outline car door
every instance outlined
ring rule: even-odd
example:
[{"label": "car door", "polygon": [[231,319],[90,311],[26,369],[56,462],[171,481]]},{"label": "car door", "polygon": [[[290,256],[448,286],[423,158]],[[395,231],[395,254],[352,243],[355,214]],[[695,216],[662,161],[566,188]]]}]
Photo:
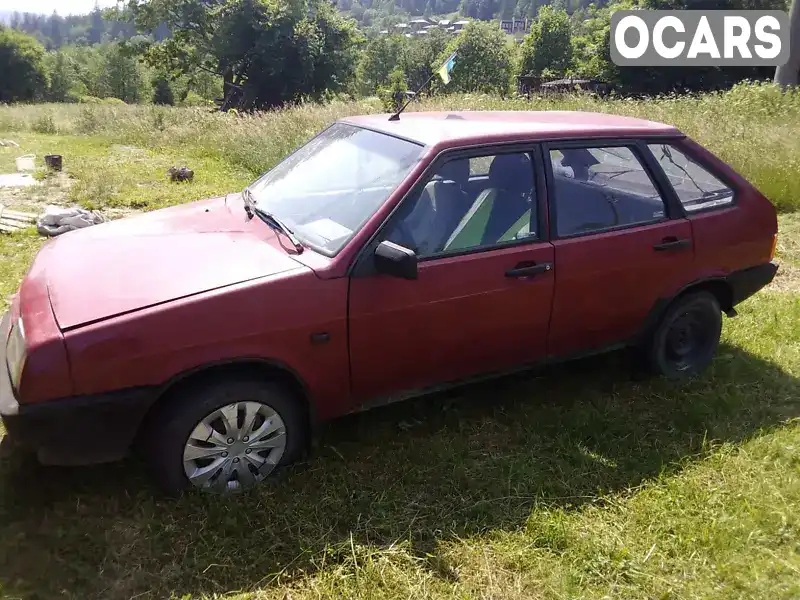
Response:
[{"label": "car door", "polygon": [[[554,251],[540,225],[545,210],[536,191],[544,185],[541,154],[524,151],[485,151],[471,155],[451,154],[438,160],[404,201],[359,260],[350,282],[349,327],[352,390],[358,402],[381,401],[430,386],[507,369],[545,357],[554,282],[552,267]],[[418,252],[418,278],[411,280],[376,274],[372,268],[375,245],[385,239]],[[490,160],[492,165],[483,190],[469,190],[471,161]]]},{"label": "car door", "polygon": [[564,356],[600,349],[629,340],[640,331],[645,319],[659,298],[669,298],[688,282],[693,260],[692,228],[666,190],[663,178],[644,144],[633,142],[596,142],[548,144],[544,150],[548,187],[551,235],[555,256],[556,284],[548,347],[549,355]]}]

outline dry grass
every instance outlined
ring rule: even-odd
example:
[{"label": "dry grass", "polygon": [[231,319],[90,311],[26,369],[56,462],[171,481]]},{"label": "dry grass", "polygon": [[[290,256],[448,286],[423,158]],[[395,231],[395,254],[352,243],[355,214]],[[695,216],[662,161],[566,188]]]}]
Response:
[{"label": "dry grass", "polygon": [[[45,114],[52,121],[58,136],[34,139],[62,140],[66,146],[63,153],[76,151],[69,145],[83,139],[88,144],[125,144],[147,149],[160,169],[173,160],[210,161],[202,167],[225,165],[230,171],[226,175],[245,173],[251,177],[268,169],[289,152],[337,118],[354,114],[379,112],[381,108],[376,99],[357,102],[334,102],[323,106],[309,105],[252,116],[214,113],[201,109],[147,106],[47,105],[0,107],[0,132],[5,138],[22,137],[33,130]],[[501,99],[490,96],[468,95],[444,96],[426,100],[409,108],[417,110],[590,110],[636,116],[673,124],[711,149],[750,179],[783,211],[793,211],[800,205],[800,136],[787,134],[800,128],[800,92],[783,94],[771,85],[742,85],[728,92],[694,97],[672,97],[642,101],[622,100],[599,100],[584,94],[559,98]],[[91,192],[123,204],[133,202],[124,197],[131,190],[102,181],[94,181]],[[76,191],[72,198],[89,203],[93,195]],[[137,202],[146,202],[146,195],[139,195]]]}]

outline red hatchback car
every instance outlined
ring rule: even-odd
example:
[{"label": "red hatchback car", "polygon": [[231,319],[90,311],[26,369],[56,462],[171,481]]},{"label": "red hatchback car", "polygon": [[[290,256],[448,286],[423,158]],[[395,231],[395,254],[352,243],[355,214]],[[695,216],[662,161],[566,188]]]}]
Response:
[{"label": "red hatchback car", "polygon": [[160,484],[171,493],[193,486],[228,491],[253,485],[302,452],[317,422],[374,405],[537,364],[633,345],[654,371],[672,378],[690,377],[711,362],[720,338],[722,315],[773,280],[777,220],[773,205],[735,171],[671,126],[627,117],[575,112],[409,113],[392,122],[385,114],[337,121],[240,193],[166,209],[66,234],[43,246],[1,323],[0,409],[9,437],[37,451],[42,463],[81,464],[118,459],[140,444]]}]

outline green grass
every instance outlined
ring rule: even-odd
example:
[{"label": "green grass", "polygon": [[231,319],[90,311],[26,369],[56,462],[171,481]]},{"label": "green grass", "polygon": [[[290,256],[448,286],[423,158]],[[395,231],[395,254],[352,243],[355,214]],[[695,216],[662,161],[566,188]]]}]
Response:
[{"label": "green grass", "polygon": [[708,375],[682,388],[659,380],[630,382],[620,356],[609,356],[366,413],[329,424],[315,454],[254,493],[227,499],[192,494],[176,502],[160,500],[137,462],[80,469],[44,469],[12,453],[0,461],[0,586],[6,597],[47,598],[210,597],[228,592],[247,598],[282,598],[288,589],[294,599],[326,597],[397,598],[797,598],[800,563],[800,309],[796,295],[767,293],[745,303],[738,318],[726,322],[724,344]]},{"label": "green grass", "polygon": [[15,293],[35,253],[44,241],[31,230],[12,235],[6,235],[0,234],[0,312],[4,311],[10,303],[10,296]]},{"label": "green grass", "polygon": [[[190,145],[170,146],[139,146],[132,144],[117,143],[113,138],[104,136],[46,135],[31,133],[18,133],[13,139],[23,148],[14,152],[0,152],[0,172],[13,172],[15,155],[36,153],[39,163],[45,154],[59,154],[63,156],[65,170],[74,179],[67,192],[68,199],[90,209],[105,208],[151,209],[225,193],[241,188],[253,178],[242,168],[231,165],[223,156],[213,155]],[[170,183],[166,171],[172,166],[189,165],[196,173],[191,185]]]},{"label": "green grass", "polygon": [[[590,108],[643,115],[676,123],[770,186],[782,210],[778,251],[782,273],[773,286],[743,304],[736,319],[726,319],[723,343],[711,368],[702,378],[681,387],[658,379],[631,381],[624,356],[610,355],[387,407],[329,423],[312,455],[254,492],[230,498],[190,494],[175,502],[160,498],[138,461],[81,469],[43,468],[27,457],[0,445],[0,598],[171,598],[306,599],[327,597],[465,599],[786,599],[800,597],[800,245],[796,164],[800,141],[781,130],[800,124],[797,98],[775,98],[760,88],[694,99],[601,103],[584,98],[504,102],[478,96],[429,101],[426,106]],[[19,141],[22,153],[61,152],[74,183],[63,193],[87,206],[148,209],[236,189],[336,116],[375,109],[372,105],[334,104],[243,118],[153,107],[0,107],[0,138]],[[16,288],[41,241],[32,231],[0,237],[0,309]],[[166,182],[167,166],[184,162],[197,171],[195,183],[178,185]],[[0,150],[0,172],[13,163],[13,154]],[[718,111],[739,108],[720,120]]]}]

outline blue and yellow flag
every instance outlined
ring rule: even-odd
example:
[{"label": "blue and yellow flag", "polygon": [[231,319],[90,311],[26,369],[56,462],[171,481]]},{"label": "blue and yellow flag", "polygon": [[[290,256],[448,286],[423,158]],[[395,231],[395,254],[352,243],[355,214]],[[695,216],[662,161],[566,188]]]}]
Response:
[{"label": "blue and yellow flag", "polygon": [[453,53],[438,71],[438,73],[442,80],[445,85],[449,83],[450,79],[450,73],[454,66],[456,55],[456,53]]}]

